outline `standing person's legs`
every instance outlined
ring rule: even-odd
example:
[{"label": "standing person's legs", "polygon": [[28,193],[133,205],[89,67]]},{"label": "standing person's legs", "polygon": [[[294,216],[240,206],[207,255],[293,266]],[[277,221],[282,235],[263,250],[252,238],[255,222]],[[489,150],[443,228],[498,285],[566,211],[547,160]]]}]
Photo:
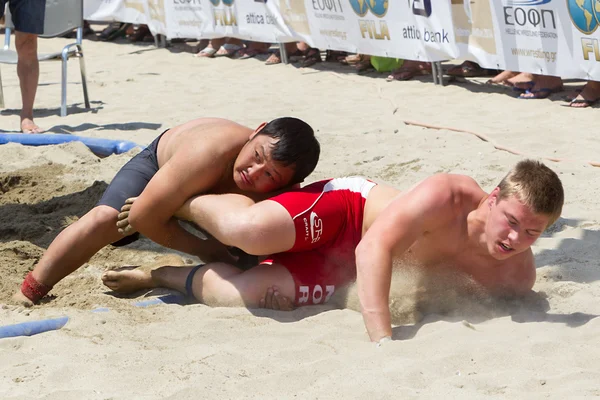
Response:
[{"label": "standing person's legs", "polygon": [[27,133],[39,133],[43,131],[33,122],[33,107],[39,79],[39,64],[37,56],[37,35],[17,31],[15,37],[15,44],[18,55],[17,71],[20,83],[22,102],[22,108],[20,116],[21,121],[20,124],[22,132]]}]

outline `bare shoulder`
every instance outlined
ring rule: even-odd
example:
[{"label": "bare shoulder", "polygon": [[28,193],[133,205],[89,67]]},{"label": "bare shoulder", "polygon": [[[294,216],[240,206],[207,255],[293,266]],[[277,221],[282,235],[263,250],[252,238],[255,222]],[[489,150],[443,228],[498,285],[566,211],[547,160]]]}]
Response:
[{"label": "bare shoulder", "polygon": [[422,191],[427,196],[429,196],[458,209],[462,209],[465,204],[470,207],[474,204],[478,203],[485,194],[485,193],[474,179],[465,175],[442,173],[438,173],[428,178],[414,188]]},{"label": "bare shoulder", "polygon": [[253,130],[247,127],[241,125],[233,121],[217,118],[199,118],[178,126],[170,130],[167,137],[166,150],[167,159],[172,157],[175,154],[207,154],[213,157],[225,157],[229,155],[236,155],[244,144],[248,141],[249,137]]}]

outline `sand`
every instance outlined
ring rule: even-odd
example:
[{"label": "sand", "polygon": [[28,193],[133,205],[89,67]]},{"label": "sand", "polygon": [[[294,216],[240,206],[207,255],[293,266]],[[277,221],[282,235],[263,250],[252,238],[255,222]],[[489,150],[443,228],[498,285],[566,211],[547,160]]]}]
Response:
[{"label": "sand", "polygon": [[[488,191],[521,156],[502,151],[470,134],[404,125],[407,120],[468,130],[488,136],[495,143],[534,157],[561,157],[570,161],[548,163],[562,178],[567,198],[562,217],[533,247],[539,272],[532,297],[508,303],[462,297],[452,279],[425,277],[408,268],[396,273],[392,293],[396,340],[378,349],[368,341],[360,314],[353,309],[352,292],[347,310],[333,306],[305,307],[289,313],[239,308],[210,308],[203,305],[134,307],[131,302],[168,292],[159,290],[119,298],[102,286],[99,278],[104,269],[137,264],[191,264],[198,260],[160,247],[145,239],[124,248],[106,247],[75,273],[60,282],[40,306],[25,310],[8,305],[10,296],[59,231],[91,208],[116,172],[137,150],[100,159],[79,142],[38,148],[14,144],[0,145],[0,305],[0,325],[67,315],[71,318],[63,329],[34,336],[0,339],[0,397],[4,399],[70,399],[323,398],[327,399],[444,398],[581,398],[600,396],[600,310],[599,233],[598,206],[600,169],[586,163],[600,160],[596,109],[576,110],[563,107],[560,94],[545,100],[518,100],[511,91],[484,85],[481,78],[442,87],[433,85],[429,76],[406,82],[386,83],[383,74],[356,75],[350,68],[326,63],[307,70],[284,65],[266,66],[261,60],[197,59],[179,48],[159,50],[148,44],[84,42],[92,110],[84,110],[76,60],[69,61],[68,117],[60,118],[60,64],[43,63],[36,103],[36,122],[51,132],[127,140],[146,145],[165,129],[201,116],[224,117],[252,126],[279,116],[296,115],[313,125],[322,144],[322,159],[310,180],[343,175],[361,175],[405,189],[434,172],[469,173]],[[2,65],[6,109],[2,110],[0,129],[16,131],[21,97],[15,67]],[[40,51],[61,47],[66,39],[40,40]],[[107,307],[108,312],[91,312],[98,307]]]}]

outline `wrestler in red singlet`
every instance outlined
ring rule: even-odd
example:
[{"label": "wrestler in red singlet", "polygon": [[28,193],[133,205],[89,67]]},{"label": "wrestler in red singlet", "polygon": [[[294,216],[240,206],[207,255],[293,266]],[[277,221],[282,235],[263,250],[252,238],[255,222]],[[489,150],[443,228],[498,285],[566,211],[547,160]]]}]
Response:
[{"label": "wrestler in red singlet", "polygon": [[319,304],[327,301],[337,288],[348,285],[356,279],[355,249],[361,239],[364,208],[368,194],[376,184],[364,178],[358,177],[348,177],[319,181],[298,190],[287,192],[270,199],[279,203],[287,210],[294,221],[296,232],[296,240],[292,249],[285,253],[281,253],[268,257],[262,264],[280,264],[287,268],[293,277],[296,286],[295,305]]}]

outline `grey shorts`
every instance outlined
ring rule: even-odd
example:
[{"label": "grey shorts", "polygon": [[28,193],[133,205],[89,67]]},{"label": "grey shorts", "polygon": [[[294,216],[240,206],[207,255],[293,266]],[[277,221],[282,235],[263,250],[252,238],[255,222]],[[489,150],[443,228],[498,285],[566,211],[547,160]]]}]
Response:
[{"label": "grey shorts", "polygon": [[12,19],[12,21],[16,31],[25,33],[38,34],[43,34],[45,13],[46,0],[0,0],[0,16],[4,15],[5,5],[8,2]]},{"label": "grey shorts", "polygon": [[123,166],[115,176],[99,201],[95,206],[106,205],[120,211],[127,198],[139,196],[159,169],[157,154],[157,146],[164,132],[160,136],[153,141],[150,145],[139,153]]}]

